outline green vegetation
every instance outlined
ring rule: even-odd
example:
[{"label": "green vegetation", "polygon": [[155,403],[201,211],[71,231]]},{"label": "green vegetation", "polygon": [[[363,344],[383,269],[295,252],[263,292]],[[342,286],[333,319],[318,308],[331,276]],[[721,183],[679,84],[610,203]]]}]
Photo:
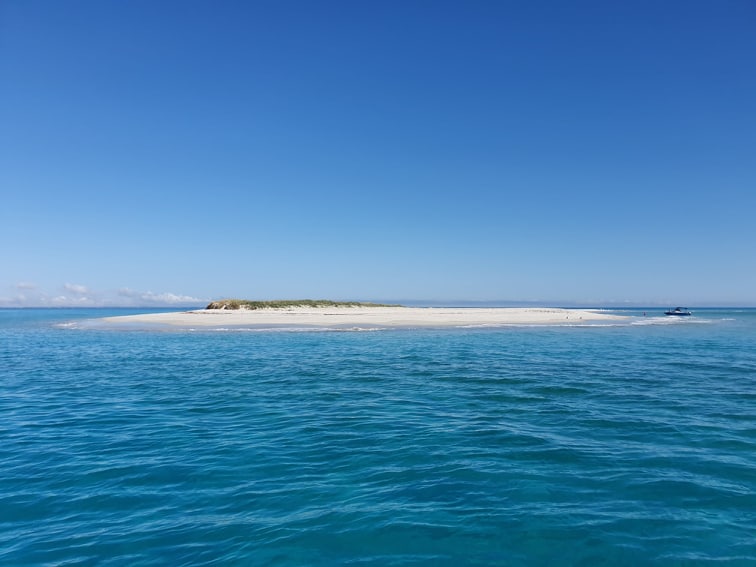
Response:
[{"label": "green vegetation", "polygon": [[259,301],[235,299],[224,299],[226,300],[214,301],[207,305],[206,309],[226,309],[231,310],[246,309],[250,310],[267,309],[276,309],[296,307],[398,307],[398,305],[358,302],[342,302],[327,300],[285,300]]}]

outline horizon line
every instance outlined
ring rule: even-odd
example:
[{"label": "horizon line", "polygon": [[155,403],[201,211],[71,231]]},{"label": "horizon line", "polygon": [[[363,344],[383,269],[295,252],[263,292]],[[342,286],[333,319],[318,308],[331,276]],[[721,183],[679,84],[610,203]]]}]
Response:
[{"label": "horizon line", "polygon": [[[437,300],[408,300],[381,300],[382,303],[390,301],[393,305],[405,307],[428,307],[469,308],[478,307],[501,308],[534,307],[551,307],[595,309],[609,308],[616,309],[662,309],[679,305],[689,309],[746,308],[756,308],[756,303],[747,304],[725,303],[690,303],[682,304],[621,302],[589,303],[566,301],[502,301],[470,300],[447,301]],[[173,309],[180,310],[189,309],[193,310],[206,308],[206,302],[201,304],[169,305],[146,304],[140,305],[107,304],[96,305],[0,305],[0,309]]]}]

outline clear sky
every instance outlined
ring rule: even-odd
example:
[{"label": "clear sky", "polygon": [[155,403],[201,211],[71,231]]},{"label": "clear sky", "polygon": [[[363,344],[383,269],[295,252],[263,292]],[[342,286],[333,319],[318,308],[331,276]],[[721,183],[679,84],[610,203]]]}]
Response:
[{"label": "clear sky", "polygon": [[756,304],[756,3],[750,0],[668,1],[307,1],[3,0],[0,4],[0,305],[111,305],[192,304],[223,297],[468,301],[534,301],[557,304]]}]

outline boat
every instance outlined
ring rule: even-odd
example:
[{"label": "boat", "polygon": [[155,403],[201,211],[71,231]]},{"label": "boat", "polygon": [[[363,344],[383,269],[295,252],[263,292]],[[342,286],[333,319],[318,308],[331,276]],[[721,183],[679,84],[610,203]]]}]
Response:
[{"label": "boat", "polygon": [[687,308],[675,307],[677,308],[665,311],[665,315],[672,316],[691,316],[692,314]]}]

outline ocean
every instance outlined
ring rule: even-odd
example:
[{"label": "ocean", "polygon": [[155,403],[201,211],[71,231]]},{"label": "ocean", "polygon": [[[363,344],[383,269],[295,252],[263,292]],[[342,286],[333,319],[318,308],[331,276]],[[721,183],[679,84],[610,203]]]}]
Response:
[{"label": "ocean", "polygon": [[266,565],[279,566],[514,565],[756,565],[756,309],[696,310],[690,319],[664,318],[659,310],[621,312],[633,318],[621,324],[467,329],[401,329],[367,332],[244,330],[218,331],[111,330],[80,324],[91,318],[138,312],[129,310],[1,309],[0,314],[0,566]]}]

